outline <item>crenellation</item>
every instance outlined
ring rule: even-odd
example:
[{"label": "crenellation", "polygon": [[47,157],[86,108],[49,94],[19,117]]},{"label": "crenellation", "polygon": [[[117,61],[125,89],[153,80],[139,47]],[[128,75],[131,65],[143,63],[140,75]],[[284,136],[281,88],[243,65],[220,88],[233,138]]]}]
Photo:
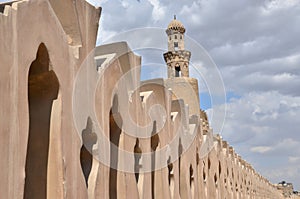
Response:
[{"label": "crenellation", "polygon": [[15,1],[10,2],[0,3],[0,14],[5,13],[6,8],[7,9],[10,9],[12,5]]},{"label": "crenellation", "polygon": [[12,7],[9,5],[5,5],[4,10],[2,13],[0,11],[0,15],[4,14],[2,15],[7,16],[11,13],[11,11]]},{"label": "crenellation", "polygon": [[232,146],[229,146],[229,155],[230,153],[231,157],[234,157],[234,153],[235,154],[234,150]]}]

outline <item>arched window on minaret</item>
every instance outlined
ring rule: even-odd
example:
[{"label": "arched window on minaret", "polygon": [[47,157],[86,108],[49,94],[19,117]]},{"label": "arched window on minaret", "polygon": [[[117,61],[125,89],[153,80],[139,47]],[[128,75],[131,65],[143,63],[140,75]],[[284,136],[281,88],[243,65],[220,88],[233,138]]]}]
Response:
[{"label": "arched window on minaret", "polygon": [[176,65],[175,68],[175,77],[180,77],[181,75],[181,70],[179,65]]},{"label": "arched window on minaret", "polygon": [[175,51],[179,50],[179,47],[178,42],[174,42],[174,49]]}]

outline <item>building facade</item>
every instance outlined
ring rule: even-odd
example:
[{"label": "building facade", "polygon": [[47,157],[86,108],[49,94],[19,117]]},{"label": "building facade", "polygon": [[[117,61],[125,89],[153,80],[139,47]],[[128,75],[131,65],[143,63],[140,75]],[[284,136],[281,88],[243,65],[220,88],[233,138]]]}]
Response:
[{"label": "building facade", "polygon": [[183,199],[194,198],[268,198],[272,199],[284,197],[280,190],[257,172],[235,152],[233,148],[210,128],[206,114],[200,107],[198,80],[189,76],[189,61],[192,53],[186,50],[184,44],[185,29],[182,23],[175,18],[168,26],[166,40],[168,51],[164,55],[169,78],[140,81],[140,72],[141,58],[133,53],[125,42],[114,43],[95,47],[101,9],[93,7],[83,0],[21,0],[0,5],[0,76],[0,169],[0,198],[24,198],[28,199],[59,198],[108,198],[179,198]]}]

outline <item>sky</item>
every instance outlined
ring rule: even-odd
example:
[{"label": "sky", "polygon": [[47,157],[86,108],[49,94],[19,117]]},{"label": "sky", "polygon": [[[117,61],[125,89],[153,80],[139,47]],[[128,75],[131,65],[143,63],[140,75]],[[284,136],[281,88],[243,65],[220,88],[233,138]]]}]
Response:
[{"label": "sky", "polygon": [[[294,0],[201,0],[118,0],[112,1],[104,0],[100,1],[90,0],[93,5],[102,6],[102,12],[97,44],[101,45],[107,38],[118,35],[122,32],[154,27],[164,30],[172,19],[174,14],[185,26],[187,36],[202,46],[207,52],[219,70],[224,83],[226,94],[226,101],[212,104],[207,90],[200,79],[199,84],[201,95],[201,107],[206,110],[209,115],[215,109],[217,118],[218,110],[223,110],[226,105],[226,116],[223,129],[220,133],[224,139],[228,141],[243,158],[253,165],[255,169],[272,182],[277,183],[283,180],[293,183],[296,190],[300,190],[300,35],[300,0]],[[135,52],[143,56],[143,62],[146,68],[142,70],[142,79],[161,77],[166,77],[166,70],[162,55],[167,47],[167,40],[161,41],[160,36],[146,34],[135,37],[134,42],[128,42],[131,47],[151,39],[155,46],[165,45],[165,49],[157,49],[147,53],[147,50],[140,50]],[[196,69],[206,76],[208,66],[202,64]],[[194,57],[198,54],[193,49],[189,49]]]},{"label": "sky", "polygon": [[[167,49],[167,39],[165,35],[161,35],[175,14],[184,25],[186,29],[186,39],[200,45],[204,49],[200,50],[189,44],[185,47],[192,52],[193,64],[190,75],[199,79],[201,108],[205,109],[210,117],[214,110],[214,118],[222,118],[222,111],[226,109],[226,115],[223,129],[218,133],[234,147],[236,152],[252,165],[256,170],[273,183],[277,183],[283,180],[293,183],[296,190],[300,190],[300,0],[162,0],[87,0],[94,5],[103,7],[98,34],[97,45],[101,45],[111,37],[122,38],[117,36],[124,32],[131,33],[137,30],[145,35],[139,34],[129,42],[130,47],[151,41],[156,48],[151,50],[143,49],[135,50],[136,53],[143,56],[143,62],[142,79],[166,77],[166,70],[162,55]],[[209,73],[216,66],[221,77],[226,94],[225,100],[218,100],[213,104],[209,87],[214,87],[215,73]],[[148,27],[156,28],[153,35],[151,29],[147,32]],[[217,129],[213,124],[212,128]]]}]

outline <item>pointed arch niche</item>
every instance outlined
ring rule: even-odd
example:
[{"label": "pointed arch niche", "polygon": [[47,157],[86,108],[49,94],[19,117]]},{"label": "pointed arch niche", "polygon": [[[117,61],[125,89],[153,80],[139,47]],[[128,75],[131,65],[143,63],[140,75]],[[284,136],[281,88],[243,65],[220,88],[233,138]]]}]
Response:
[{"label": "pointed arch niche", "polygon": [[80,152],[80,162],[83,174],[85,179],[87,189],[89,186],[89,177],[91,173],[93,164],[93,147],[97,142],[97,134],[94,132],[92,119],[89,117],[88,116],[86,127],[82,132],[82,146]]},{"label": "pointed arch niche", "polygon": [[[50,131],[58,130],[57,124],[51,124],[59,122],[57,118],[52,118],[54,112],[55,117],[61,113],[54,108],[61,107],[55,100],[58,98],[59,86],[58,78],[53,70],[51,70],[51,66],[48,51],[44,43],[41,43],[38,48],[35,60],[31,64],[28,76],[28,93],[29,115],[29,128],[26,157],[25,170],[25,176],[24,199],[43,199],[47,198],[47,180],[48,164],[50,140]],[[59,149],[58,152],[62,152]]]},{"label": "pointed arch niche", "polygon": [[118,169],[119,155],[119,146],[120,138],[122,131],[123,120],[122,119],[119,112],[119,105],[118,96],[115,94],[113,98],[113,101],[111,109],[109,115],[109,128],[110,148],[110,161],[109,182],[109,198],[118,198],[117,186],[118,180],[118,172],[117,167]]},{"label": "pointed arch niche", "polygon": [[141,173],[142,164],[141,160],[142,162],[141,156],[142,158],[142,149],[140,147],[140,143],[138,137],[136,140],[136,143],[134,147],[134,170],[136,182],[138,192],[139,196],[139,198],[143,198],[143,191],[144,175],[145,174]]},{"label": "pointed arch niche", "polygon": [[159,137],[157,133],[157,122],[155,121],[153,121],[153,127],[151,139],[150,143],[151,145],[151,189],[152,199],[155,198],[155,187],[156,181],[155,177],[156,171],[156,152],[159,147],[160,143],[160,141]]}]

